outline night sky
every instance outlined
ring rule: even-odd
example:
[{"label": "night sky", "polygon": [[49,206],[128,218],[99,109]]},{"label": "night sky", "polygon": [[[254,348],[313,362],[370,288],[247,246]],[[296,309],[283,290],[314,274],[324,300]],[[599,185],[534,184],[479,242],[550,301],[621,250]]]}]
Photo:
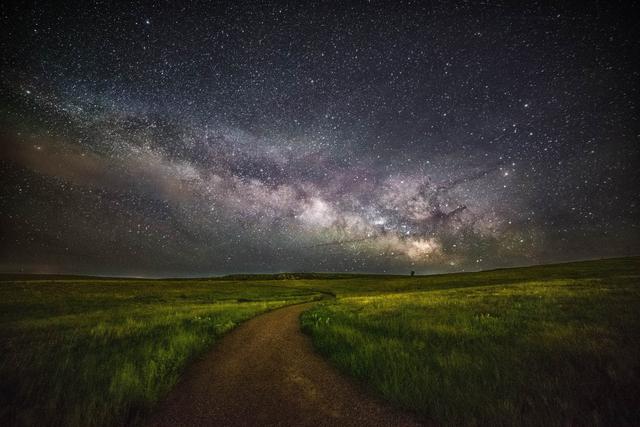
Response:
[{"label": "night sky", "polygon": [[585,2],[573,7],[528,1],[515,8],[512,2],[310,2],[288,3],[228,2],[81,2],[81,6],[25,1],[1,6],[0,272],[194,276],[237,272],[328,271],[434,273],[626,255],[640,254],[640,163],[638,11],[620,2]]}]

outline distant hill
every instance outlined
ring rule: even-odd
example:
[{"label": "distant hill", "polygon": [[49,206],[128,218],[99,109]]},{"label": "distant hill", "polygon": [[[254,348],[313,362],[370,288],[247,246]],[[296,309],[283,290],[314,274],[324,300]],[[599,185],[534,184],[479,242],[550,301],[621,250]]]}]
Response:
[{"label": "distant hill", "polygon": [[381,274],[351,273],[310,273],[298,272],[300,273],[282,272],[284,273],[264,274],[234,274],[226,275],[220,278],[226,280],[291,280],[336,279],[343,279],[369,277],[375,278],[388,277],[402,277],[401,275]]},{"label": "distant hill", "polygon": [[339,273],[305,273],[301,272],[297,273],[284,272],[280,273],[237,274],[232,274],[223,276],[205,277],[171,277],[151,278],[129,277],[104,276],[53,274],[2,273],[0,273],[0,281],[42,280],[150,280],[167,280],[184,281],[182,280],[197,281],[246,280],[281,280],[344,279],[369,277],[373,278],[392,277],[404,277],[400,275],[379,274]]},{"label": "distant hill", "polygon": [[[120,277],[109,277],[85,275],[48,274],[39,274],[17,273],[0,273],[0,281],[9,281],[32,280],[113,280],[130,279],[132,278]],[[145,280],[144,278],[139,280]]]},{"label": "distant hill", "polygon": [[[329,273],[307,272],[281,272],[279,273],[259,273],[255,274],[243,273],[209,277],[160,277],[156,278],[104,276],[53,274],[5,273],[0,273],[0,281],[33,280],[124,280],[151,281],[158,280],[167,281],[218,281],[233,280],[237,281],[254,280],[317,280],[369,278],[373,279],[410,277],[410,275],[392,274],[357,273]],[[497,272],[518,269],[535,269],[541,267],[554,267],[558,269],[575,267],[579,269],[601,268],[599,262],[613,262],[618,261],[622,263],[630,261],[640,262],[640,256],[610,258],[574,261],[548,264],[498,268],[485,270],[480,270],[486,272]],[[415,278],[424,277],[451,276],[468,274],[474,272],[457,272],[422,275],[416,275]]]}]

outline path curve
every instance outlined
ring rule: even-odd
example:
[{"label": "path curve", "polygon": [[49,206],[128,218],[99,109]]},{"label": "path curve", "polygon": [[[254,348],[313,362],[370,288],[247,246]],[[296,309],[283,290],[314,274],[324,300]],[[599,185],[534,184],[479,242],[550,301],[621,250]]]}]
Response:
[{"label": "path curve", "polygon": [[156,413],[152,415],[149,426],[251,426],[255,425],[310,426],[413,426],[420,425],[409,416],[394,410],[363,392],[358,386],[342,376],[314,352],[310,339],[300,331],[299,316],[314,303],[289,306],[263,314],[242,324],[221,339],[210,352],[195,362],[165,400],[160,403]]}]

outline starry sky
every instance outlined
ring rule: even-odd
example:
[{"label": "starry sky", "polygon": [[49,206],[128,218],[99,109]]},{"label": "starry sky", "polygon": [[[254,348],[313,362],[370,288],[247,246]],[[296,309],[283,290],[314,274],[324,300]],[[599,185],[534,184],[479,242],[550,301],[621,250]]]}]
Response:
[{"label": "starry sky", "polygon": [[22,1],[2,4],[0,108],[0,271],[158,276],[203,276],[238,272],[333,271],[389,273],[465,271],[570,260],[639,254],[640,127],[638,121],[639,37],[637,8],[628,2],[521,2],[359,2],[127,2],[85,1],[77,5]]}]

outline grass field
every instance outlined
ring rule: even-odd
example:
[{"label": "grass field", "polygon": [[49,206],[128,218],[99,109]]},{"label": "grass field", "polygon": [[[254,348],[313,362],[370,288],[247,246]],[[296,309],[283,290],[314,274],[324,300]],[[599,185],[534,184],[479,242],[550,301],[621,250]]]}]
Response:
[{"label": "grass field", "polygon": [[222,279],[162,280],[102,279],[75,277],[3,277],[0,288],[0,425],[67,425],[76,426],[136,424],[175,383],[191,359],[210,348],[217,338],[244,320],[262,312],[288,304],[322,298],[327,300],[303,315],[302,323],[320,352],[343,372],[359,379],[374,392],[395,403],[445,425],[626,425],[640,418],[640,356],[640,258],[621,259],[483,272],[417,277],[302,274],[227,277]]},{"label": "grass field", "polygon": [[444,425],[638,425],[640,415],[640,258],[630,258],[475,273],[413,278],[414,282],[405,279],[388,278],[384,287],[394,293],[362,293],[321,304],[303,315],[302,326],[312,337],[316,348],[342,371],[357,378],[388,400]]},{"label": "grass field", "polygon": [[295,302],[317,298],[318,294],[311,291],[246,282],[155,281],[63,279],[59,280],[0,281],[0,425],[118,425],[137,422],[153,403],[170,389],[189,360],[212,345],[217,338],[240,322],[261,312]]}]

